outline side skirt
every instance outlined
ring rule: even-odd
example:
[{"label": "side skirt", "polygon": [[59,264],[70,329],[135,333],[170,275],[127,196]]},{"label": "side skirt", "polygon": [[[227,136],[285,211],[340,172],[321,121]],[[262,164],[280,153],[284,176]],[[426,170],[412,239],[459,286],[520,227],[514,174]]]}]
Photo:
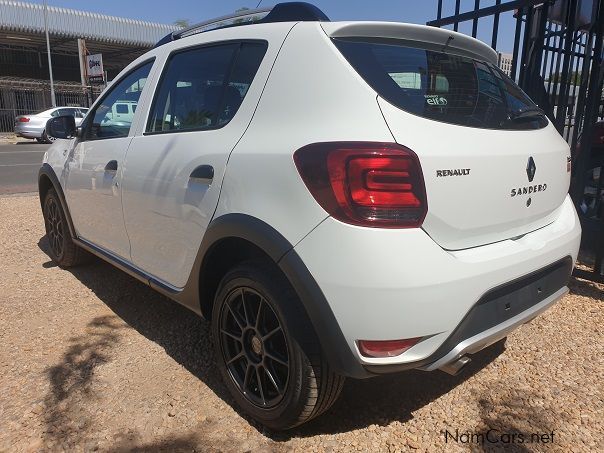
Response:
[{"label": "side skirt", "polygon": [[77,238],[73,238],[74,243],[85,250],[100,258],[124,272],[149,286],[163,295],[179,303],[197,314],[197,315],[202,316],[199,304],[188,304],[180,300],[179,295],[183,294],[183,289],[171,286],[149,275],[137,267],[126,261],[83,239]]}]

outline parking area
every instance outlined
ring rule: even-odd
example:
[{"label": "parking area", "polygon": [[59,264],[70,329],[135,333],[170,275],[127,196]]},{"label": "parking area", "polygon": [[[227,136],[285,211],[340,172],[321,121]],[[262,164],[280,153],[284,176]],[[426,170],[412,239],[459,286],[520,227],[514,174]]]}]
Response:
[{"label": "parking area", "polygon": [[238,414],[213,364],[207,323],[123,273],[99,261],[69,271],[58,268],[49,260],[38,199],[34,195],[0,196],[0,371],[0,451],[149,451],[410,451],[485,451],[512,446],[511,451],[594,451],[602,447],[604,428],[604,287],[573,278],[570,294],[548,312],[512,334],[504,345],[499,342],[476,356],[459,376],[415,371],[361,381],[348,380],[339,401],[328,413],[307,425],[286,434],[270,433]]},{"label": "parking area", "polygon": [[33,140],[18,139],[13,136],[0,136],[0,195],[27,192],[32,192],[37,190],[37,177],[44,153],[51,146],[47,144],[40,144]]}]

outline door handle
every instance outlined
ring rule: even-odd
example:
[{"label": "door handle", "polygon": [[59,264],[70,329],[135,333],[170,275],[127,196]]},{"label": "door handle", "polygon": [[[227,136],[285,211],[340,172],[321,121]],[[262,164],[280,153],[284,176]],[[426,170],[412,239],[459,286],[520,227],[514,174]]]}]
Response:
[{"label": "door handle", "polygon": [[117,172],[118,166],[118,164],[116,160],[111,160],[106,164],[105,169],[104,167],[105,172],[113,172],[113,173]]},{"label": "door handle", "polygon": [[201,183],[211,184],[214,176],[214,168],[210,165],[201,165],[196,167],[190,175],[190,180]]}]

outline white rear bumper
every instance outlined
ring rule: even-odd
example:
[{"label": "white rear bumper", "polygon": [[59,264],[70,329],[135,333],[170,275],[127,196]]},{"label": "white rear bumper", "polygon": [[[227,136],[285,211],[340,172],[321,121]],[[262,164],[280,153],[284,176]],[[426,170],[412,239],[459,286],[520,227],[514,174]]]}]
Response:
[{"label": "white rear bumper", "polygon": [[[419,362],[431,356],[449,337],[472,307],[491,289],[529,274],[569,256],[575,261],[578,251],[581,233],[580,225],[572,201],[567,196],[558,219],[550,225],[516,239],[459,251],[447,251],[441,248],[421,229],[398,230],[390,229],[371,229],[344,224],[331,218],[325,220],[297,245],[295,249],[323,292],[352,352],[363,365],[391,365]],[[389,340],[421,337],[425,338],[400,356],[379,359],[362,357],[356,345],[356,340]],[[509,333],[514,328],[532,317],[531,313],[526,313],[510,324],[500,326],[491,339],[489,332],[484,332],[485,341],[477,339],[460,348],[472,353],[479,346],[484,347]],[[542,301],[533,308],[539,312],[559,298],[555,296],[550,302]],[[452,358],[462,350],[452,353]]]}]

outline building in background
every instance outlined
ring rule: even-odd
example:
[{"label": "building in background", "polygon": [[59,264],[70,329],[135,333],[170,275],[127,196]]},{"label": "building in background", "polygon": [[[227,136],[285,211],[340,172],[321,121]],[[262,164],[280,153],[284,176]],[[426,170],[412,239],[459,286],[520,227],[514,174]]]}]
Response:
[{"label": "building in background", "polygon": [[[145,52],[163,37],[179,27],[174,25],[161,24],[70,9],[49,6],[47,18],[57,105],[86,106],[102,90],[102,85],[88,86],[88,80],[81,78],[80,54],[102,54],[104,72],[107,80],[111,80],[130,62]],[[43,5],[7,0],[0,0],[0,132],[12,131],[15,116],[30,113],[51,107],[49,73],[45,34]]]},{"label": "building in background", "polygon": [[498,65],[501,70],[507,75],[511,77],[512,66],[513,60],[513,55],[508,53],[504,53],[498,52]]}]

